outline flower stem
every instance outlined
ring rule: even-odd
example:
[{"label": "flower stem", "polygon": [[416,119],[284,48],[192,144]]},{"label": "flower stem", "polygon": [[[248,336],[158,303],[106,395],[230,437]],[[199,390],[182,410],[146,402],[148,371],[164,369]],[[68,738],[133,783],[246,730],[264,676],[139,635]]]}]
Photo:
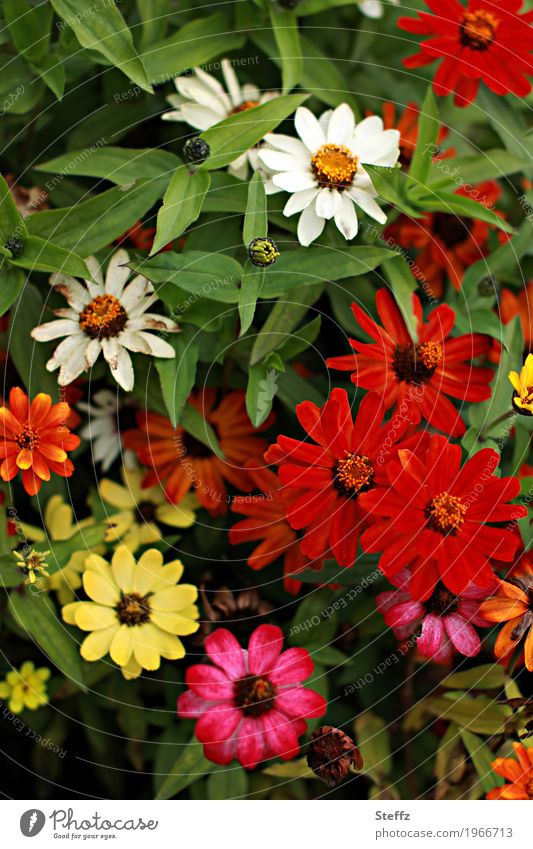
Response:
[{"label": "flower stem", "polygon": [[511,409],[506,411],[492,421],[487,425],[480,430],[478,437],[478,441],[483,441],[487,436],[493,429],[507,420],[515,417],[518,415],[514,409]]}]

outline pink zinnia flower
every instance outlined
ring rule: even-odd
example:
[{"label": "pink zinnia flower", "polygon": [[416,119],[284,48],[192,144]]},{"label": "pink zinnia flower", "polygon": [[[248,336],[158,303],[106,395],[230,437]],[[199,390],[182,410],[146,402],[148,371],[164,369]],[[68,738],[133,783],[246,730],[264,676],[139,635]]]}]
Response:
[{"label": "pink zinnia flower", "polygon": [[396,637],[403,640],[411,636],[422,626],[416,643],[419,653],[439,663],[447,663],[451,658],[454,650],[468,657],[477,655],[481,647],[480,638],[473,626],[489,627],[490,623],[479,614],[480,601],[491,594],[491,589],[480,588],[471,583],[460,595],[455,595],[440,582],[435,587],[430,597],[425,602],[412,597],[408,590],[411,574],[410,569],[405,569],[388,579],[399,589],[383,592],[376,596],[377,609],[383,614],[386,625],[392,628]]},{"label": "pink zinnia flower", "polygon": [[262,760],[277,757],[288,761],[299,752],[298,738],[307,730],[305,719],[324,716],[327,702],[319,693],[300,686],[312,673],[314,666],[308,651],[303,648],[291,648],[281,653],[284,635],[278,627],[264,624],[258,627],[251,635],[247,650],[242,648],[233,634],[225,629],[218,629],[206,638],[204,645],[209,659],[216,665],[198,664],[188,668],[185,681],[189,687],[178,699],[178,715],[183,718],[198,718],[195,731],[198,740],[203,744],[205,757],[225,766],[236,758],[245,768],[252,769]]}]

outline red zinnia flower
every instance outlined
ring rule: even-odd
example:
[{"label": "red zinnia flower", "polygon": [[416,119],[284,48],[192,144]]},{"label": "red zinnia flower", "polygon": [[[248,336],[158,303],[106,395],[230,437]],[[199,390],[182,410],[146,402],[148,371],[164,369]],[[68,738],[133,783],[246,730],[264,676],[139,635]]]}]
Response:
[{"label": "red zinnia flower", "polygon": [[417,18],[402,17],[397,21],[400,28],[417,35],[428,36],[420,45],[420,52],[404,60],[404,65],[409,68],[417,68],[442,59],[433,82],[435,94],[442,96],[455,92],[455,104],[464,107],[475,99],[481,79],[494,94],[503,95],[513,93],[523,98],[531,91],[531,85],[527,77],[533,73],[530,54],[533,49],[533,33],[530,28],[533,12],[519,15],[523,0],[469,0],[466,8],[456,0],[426,0],[426,4],[434,14],[419,12]]},{"label": "red zinnia flower", "polygon": [[297,534],[289,525],[286,518],[286,505],[280,491],[280,481],[270,469],[250,470],[250,478],[262,495],[236,496],[231,508],[233,512],[244,514],[247,518],[236,523],[229,531],[229,540],[232,545],[261,540],[259,544],[250,555],[247,562],[252,569],[259,570],[283,556],[284,588],[293,595],[297,594],[301,587],[301,581],[296,580],[293,575],[311,566],[311,562],[301,551]]},{"label": "red zinnia flower", "polygon": [[314,666],[308,651],[303,648],[290,648],[282,653],[283,635],[278,626],[260,625],[251,636],[246,652],[229,630],[219,629],[206,638],[205,647],[208,657],[215,665],[199,664],[189,667],[185,675],[189,689],[178,698],[178,715],[184,718],[198,718],[195,731],[198,740],[203,744],[205,756],[217,764],[226,765],[236,758],[245,768],[252,769],[262,760],[278,756],[287,761],[299,753],[298,738],[307,730],[305,719],[324,716],[327,705],[325,699],[316,692],[300,685],[312,674]]},{"label": "red zinnia flower", "polygon": [[[400,133],[400,163],[405,167],[409,166],[416,148],[418,139],[420,108],[413,102],[409,102],[400,117],[396,121],[396,107],[394,103],[386,101],[383,105],[383,115],[384,129],[397,129]],[[434,161],[438,161],[455,156],[455,150],[451,148],[445,151],[439,152]],[[438,131],[437,140],[438,146],[448,135],[449,131],[447,127],[441,126]]]},{"label": "red zinnia flower", "polygon": [[[225,514],[227,507],[225,480],[241,490],[250,490],[250,477],[244,466],[250,460],[262,466],[262,457],[266,447],[266,441],[257,436],[246,412],[245,393],[240,391],[229,392],[216,406],[217,393],[215,389],[209,388],[190,396],[189,403],[199,411],[207,423],[213,427],[226,460],[219,459],[212,450],[179,426],[175,428],[167,417],[153,412],[137,412],[137,429],[126,431],[124,435],[124,447],[135,451],[140,462],[151,467],[143,482],[143,488],[163,483],[167,497],[173,503],[179,503],[186,493],[193,487],[201,504],[213,515]],[[273,419],[269,418],[259,430],[267,428]]]},{"label": "red zinnia flower", "polygon": [[494,760],[491,765],[494,772],[511,782],[494,788],[488,792],[486,798],[490,800],[533,800],[533,748],[527,748],[521,743],[513,742],[513,746],[517,759],[499,757]]},{"label": "red zinnia flower", "polygon": [[23,487],[30,496],[39,492],[42,482],[50,480],[51,471],[63,477],[70,477],[74,469],[72,462],[67,457],[67,453],[77,448],[80,442],[79,437],[71,433],[65,425],[70,413],[69,404],[62,402],[52,405],[51,396],[40,392],[30,403],[27,395],[21,388],[17,387],[10,390],[9,407],[0,407],[0,475],[4,481],[11,481],[21,470]]},{"label": "red zinnia flower", "polygon": [[[406,421],[383,423],[384,407],[377,393],[369,393],[363,398],[354,422],[346,391],[338,388],[333,390],[328,400],[321,409],[309,400],[299,404],[296,409],[299,422],[316,444],[300,441],[281,435],[265,454],[265,460],[280,465],[279,478],[285,486],[284,495],[288,502],[287,518],[293,529],[307,529],[300,544],[302,552],[312,559],[325,557],[331,551],[340,566],[352,566],[356,557],[359,536],[366,524],[366,511],[361,507],[360,495],[385,479],[384,469],[392,448],[405,431]],[[422,433],[416,439],[424,438]]]},{"label": "red zinnia flower", "polygon": [[[484,221],[458,216],[452,213],[436,212],[427,214],[421,219],[412,219],[406,215],[402,215],[386,229],[384,235],[407,250],[414,249],[418,251],[413,272],[419,282],[423,280],[429,293],[438,298],[443,292],[447,276],[455,289],[460,290],[466,269],[489,253],[489,236],[494,227]],[[496,181],[487,181],[474,187],[459,189],[456,194],[470,198],[492,210],[500,195],[500,189]],[[499,230],[498,238],[501,243],[507,241],[509,236]]]},{"label": "red zinnia flower", "polygon": [[493,449],[481,449],[461,467],[462,449],[437,434],[430,438],[425,456],[400,448],[397,460],[392,460],[387,466],[389,485],[377,487],[361,496],[362,505],[378,519],[362,536],[361,545],[366,552],[382,552],[378,567],[388,576],[397,574],[403,567],[410,565],[413,571],[408,589],[414,598],[426,600],[440,580],[456,595],[462,595],[472,582],[482,589],[491,588],[494,580],[490,557],[510,563],[521,541],[509,530],[486,524],[512,521],[527,515],[525,506],[506,503],[520,492],[520,483],[516,477],[498,478],[493,474],[499,463],[499,455]]},{"label": "red zinnia flower", "polygon": [[452,436],[462,436],[466,429],[459,413],[446,395],[462,400],[479,402],[490,398],[491,392],[489,384],[493,377],[492,370],[473,366],[465,361],[485,353],[491,349],[490,337],[479,334],[470,334],[448,339],[455,323],[455,312],[447,305],[441,305],[429,314],[428,321],[424,323],[420,299],[413,294],[413,311],[417,321],[418,344],[412,342],[404,319],[394,299],[387,289],[380,289],[376,295],[376,305],[383,327],[379,326],[362,308],[352,304],[354,316],[362,328],[375,342],[370,344],[354,340],[349,342],[358,354],[327,358],[328,367],[352,372],[352,382],[365,389],[380,389],[386,410],[394,405],[401,416],[417,424],[423,417],[434,427]]}]

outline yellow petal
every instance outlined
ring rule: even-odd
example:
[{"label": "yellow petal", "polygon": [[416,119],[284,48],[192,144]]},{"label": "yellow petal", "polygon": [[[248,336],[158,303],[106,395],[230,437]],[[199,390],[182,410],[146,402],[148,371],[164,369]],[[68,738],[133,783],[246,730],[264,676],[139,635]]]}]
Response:
[{"label": "yellow petal", "polygon": [[108,562],[102,557],[95,553],[91,553],[87,558],[85,564],[85,568],[99,573],[104,577],[109,579],[111,570]]},{"label": "yellow petal", "polygon": [[133,590],[133,578],[135,566],[135,561],[133,556],[129,550],[124,546],[118,546],[114,554],[112,560],[112,569],[115,580],[121,590],[125,593],[131,593]]},{"label": "yellow petal", "polygon": [[83,576],[83,585],[86,592],[89,597],[100,604],[110,606],[115,606],[120,601],[120,592],[115,582],[111,580],[111,574],[108,580],[99,574],[88,569]]},{"label": "yellow petal", "polygon": [[33,662],[29,661],[25,661],[20,668],[20,673],[19,673],[22,678],[26,678],[30,676],[34,672],[35,668]]},{"label": "yellow petal", "polygon": [[124,483],[124,486],[128,491],[131,498],[131,507],[136,507],[137,504],[143,500],[149,499],[147,494],[152,490],[143,490],[142,485],[142,481],[145,473],[139,468],[130,469],[125,466],[123,466],[121,470],[121,476]]},{"label": "yellow petal", "polygon": [[107,479],[103,479],[100,483],[100,494],[103,500],[121,511],[135,509],[136,504],[135,499],[127,487]]},{"label": "yellow petal", "polygon": [[110,644],[109,653],[114,662],[121,666],[127,664],[132,654],[133,649],[131,637],[131,628],[123,624],[115,634]]},{"label": "yellow petal", "polygon": [[163,558],[161,552],[156,549],[150,549],[140,557],[134,572],[134,591],[143,596],[148,594],[152,589],[160,574]]},{"label": "yellow petal", "polygon": [[67,624],[74,625],[76,624],[75,614],[80,605],[85,602],[74,602],[64,606],[62,609],[62,618]]},{"label": "yellow petal", "polygon": [[90,662],[99,660],[107,654],[112,640],[120,626],[116,623],[113,627],[91,632],[84,640],[80,648],[80,653],[83,659]]},{"label": "yellow petal", "polygon": [[151,622],[163,630],[176,635],[185,636],[196,632],[199,627],[199,623],[184,617],[178,613],[165,611],[166,612],[158,612],[154,611],[151,615]]},{"label": "yellow petal", "polygon": [[153,628],[155,641],[158,649],[162,657],[171,660],[182,659],[185,655],[185,650],[183,645],[180,640],[176,636],[162,630],[150,622],[148,627]]},{"label": "yellow petal", "polygon": [[86,631],[93,631],[108,628],[117,622],[117,616],[116,612],[113,608],[90,602],[83,602],[76,612],[76,623],[79,628]]},{"label": "yellow petal", "polygon": [[71,507],[62,500],[61,496],[52,496],[47,505],[45,513],[45,522],[50,534],[51,539],[60,541],[68,539],[72,535],[75,530],[73,526],[73,512]]},{"label": "yellow petal", "polygon": [[1,682],[0,685],[0,699],[5,699],[10,695],[11,689],[7,682]]},{"label": "yellow petal", "polygon": [[159,668],[160,664],[160,655],[155,637],[155,629],[146,625],[143,625],[132,628],[133,633],[132,640],[135,660],[144,668],[148,670],[155,670]]},{"label": "yellow petal", "polygon": [[175,585],[182,577],[184,569],[183,563],[179,560],[175,560],[162,567],[160,574],[152,589],[155,592],[162,590]]},{"label": "yellow petal", "polygon": [[160,541],[162,538],[162,533],[154,522],[146,522],[138,526],[139,530],[140,545],[145,546]]},{"label": "yellow petal", "polygon": [[132,654],[128,663],[121,667],[123,677],[127,680],[131,680],[139,677],[143,669]]},{"label": "yellow petal", "polygon": [[162,611],[179,611],[195,602],[198,596],[198,590],[194,585],[184,584],[159,591],[154,594],[150,600],[150,603],[153,610]]},{"label": "yellow petal", "polygon": [[114,513],[107,518],[108,526],[105,533],[105,542],[118,542],[135,523],[135,514],[131,510],[118,513]]},{"label": "yellow petal", "polygon": [[172,527],[185,528],[189,527],[195,522],[195,516],[194,512],[179,505],[174,505],[166,503],[156,508],[156,516],[159,521]]},{"label": "yellow petal", "polygon": [[511,383],[516,392],[520,394],[521,388],[521,384],[519,375],[514,371],[510,371],[508,376]]}]

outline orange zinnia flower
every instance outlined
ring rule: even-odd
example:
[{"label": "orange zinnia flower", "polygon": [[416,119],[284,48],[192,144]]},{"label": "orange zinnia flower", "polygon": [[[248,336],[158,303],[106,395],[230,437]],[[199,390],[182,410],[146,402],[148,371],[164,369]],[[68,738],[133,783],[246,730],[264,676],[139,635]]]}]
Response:
[{"label": "orange zinnia flower", "polygon": [[500,580],[497,593],[481,605],[480,614],[490,622],[506,622],[497,638],[494,649],[496,657],[500,659],[511,654],[518,644],[522,637],[526,636],[524,647],[525,655],[525,663],[528,670],[533,671],[533,605],[533,566],[529,557],[522,557],[519,563],[507,580]]},{"label": "orange zinnia flower", "polygon": [[490,800],[528,800],[533,799],[533,748],[527,748],[521,743],[513,742],[513,746],[517,760],[513,758],[496,758],[491,765],[493,770],[499,775],[511,782],[494,788],[488,792],[486,798]]},{"label": "orange zinnia flower", "polygon": [[[399,162],[405,167],[409,166],[416,148],[418,137],[420,110],[416,103],[409,102],[400,116],[396,120],[396,107],[394,103],[386,101],[383,105],[383,120],[385,129],[397,129],[400,133],[400,157]],[[439,146],[449,133],[448,127],[440,126],[436,140]],[[455,150],[452,148],[438,153],[436,160],[446,159],[455,156]]]},{"label": "orange zinnia flower", "polygon": [[52,405],[52,399],[48,394],[40,393],[30,403],[27,395],[21,388],[15,387],[10,391],[9,407],[0,407],[0,475],[4,481],[11,481],[21,470],[23,487],[30,496],[39,492],[42,482],[50,480],[51,471],[63,477],[70,477],[74,468],[71,460],[67,458],[67,453],[77,448],[80,442],[79,437],[71,433],[65,424],[70,414],[70,407],[65,401]]},{"label": "orange zinnia flower", "polygon": [[[232,391],[216,406],[217,393],[213,387],[190,396],[189,403],[199,411],[208,425],[213,426],[225,459],[221,459],[208,447],[178,425],[175,429],[167,416],[152,412],[138,412],[137,417],[137,429],[128,431],[124,435],[124,447],[135,451],[140,462],[150,467],[143,481],[143,487],[150,487],[158,483],[163,483],[167,497],[173,503],[178,503],[190,489],[194,488],[201,504],[214,516],[224,514],[227,509],[226,481],[242,491],[248,491],[251,486],[250,474],[243,468],[248,461],[254,461],[259,465],[263,465],[262,456],[267,446],[266,441],[257,436],[246,412],[244,391]],[[272,422],[270,417],[259,430],[265,429]]]}]

